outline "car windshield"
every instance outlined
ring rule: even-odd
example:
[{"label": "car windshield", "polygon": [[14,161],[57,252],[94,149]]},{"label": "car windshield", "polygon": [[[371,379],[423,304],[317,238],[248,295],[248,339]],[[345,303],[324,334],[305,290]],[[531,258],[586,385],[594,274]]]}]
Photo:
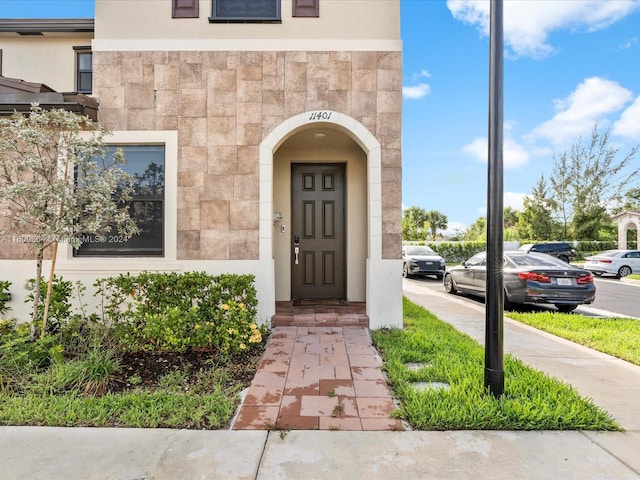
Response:
[{"label": "car windshield", "polygon": [[524,244],[517,249],[519,250],[526,251],[530,250],[533,245],[531,244]]},{"label": "car windshield", "polygon": [[413,246],[409,247],[406,247],[406,253],[409,255],[436,255],[436,254],[430,247],[424,246]]},{"label": "car windshield", "polygon": [[508,255],[507,258],[514,264],[518,266],[537,266],[548,267],[555,266],[553,267],[561,266],[565,268],[572,268],[566,263],[558,260],[554,257],[549,256],[545,255],[536,255],[531,254],[527,255]]}]

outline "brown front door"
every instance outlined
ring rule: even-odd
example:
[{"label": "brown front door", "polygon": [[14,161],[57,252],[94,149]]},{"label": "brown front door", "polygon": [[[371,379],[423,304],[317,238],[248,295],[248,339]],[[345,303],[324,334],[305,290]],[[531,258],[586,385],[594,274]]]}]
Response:
[{"label": "brown front door", "polygon": [[292,164],[292,214],[293,222],[291,234],[292,272],[292,299],[346,299],[345,277],[345,164]]}]

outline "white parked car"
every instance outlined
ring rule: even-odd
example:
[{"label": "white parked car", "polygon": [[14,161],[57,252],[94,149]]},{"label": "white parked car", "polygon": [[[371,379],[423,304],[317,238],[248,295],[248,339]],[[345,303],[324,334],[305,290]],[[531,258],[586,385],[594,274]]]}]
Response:
[{"label": "white parked car", "polygon": [[596,255],[585,258],[584,269],[588,270],[597,275],[609,274],[618,277],[624,277],[631,274],[640,274],[640,250],[608,250]]}]

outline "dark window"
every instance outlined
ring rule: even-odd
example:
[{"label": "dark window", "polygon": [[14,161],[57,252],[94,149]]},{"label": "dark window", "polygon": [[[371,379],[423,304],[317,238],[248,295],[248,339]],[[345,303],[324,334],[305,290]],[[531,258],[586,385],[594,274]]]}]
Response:
[{"label": "dark window", "polygon": [[280,0],[212,0],[212,14],[208,21],[212,22],[280,22],[281,16]]},{"label": "dark window", "polygon": [[76,90],[80,93],[92,93],[92,52],[80,51],[76,55]]},{"label": "dark window", "polygon": [[199,0],[172,0],[172,18],[199,18]]},{"label": "dark window", "polygon": [[85,237],[84,241],[74,254],[78,256],[163,256],[164,234],[165,147],[161,145],[123,145],[121,146],[108,146],[106,158],[112,157],[117,147],[123,150],[126,164],[121,168],[134,177],[134,192],[129,205],[129,214],[141,232],[126,240],[120,237],[116,231],[106,232],[100,235],[89,235]]},{"label": "dark window", "polygon": [[292,12],[293,17],[319,17],[319,0],[293,0],[292,5],[293,9]]}]

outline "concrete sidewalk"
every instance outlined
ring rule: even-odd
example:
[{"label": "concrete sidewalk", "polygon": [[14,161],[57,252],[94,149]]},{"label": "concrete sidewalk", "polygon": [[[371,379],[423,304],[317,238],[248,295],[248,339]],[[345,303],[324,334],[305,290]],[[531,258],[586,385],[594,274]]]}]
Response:
[{"label": "concrete sidewalk", "polygon": [[[301,431],[189,431],[181,430],[14,427],[0,427],[0,479],[96,480],[189,479],[319,479],[344,480],[483,479],[640,479],[640,367],[635,366],[522,325],[505,318],[505,352],[511,352],[531,366],[573,385],[578,391],[606,410],[625,428],[626,432],[527,432],[505,431],[391,432]],[[421,288],[419,282],[404,281],[405,295],[479,341],[484,340],[484,309],[444,294]]]}]

